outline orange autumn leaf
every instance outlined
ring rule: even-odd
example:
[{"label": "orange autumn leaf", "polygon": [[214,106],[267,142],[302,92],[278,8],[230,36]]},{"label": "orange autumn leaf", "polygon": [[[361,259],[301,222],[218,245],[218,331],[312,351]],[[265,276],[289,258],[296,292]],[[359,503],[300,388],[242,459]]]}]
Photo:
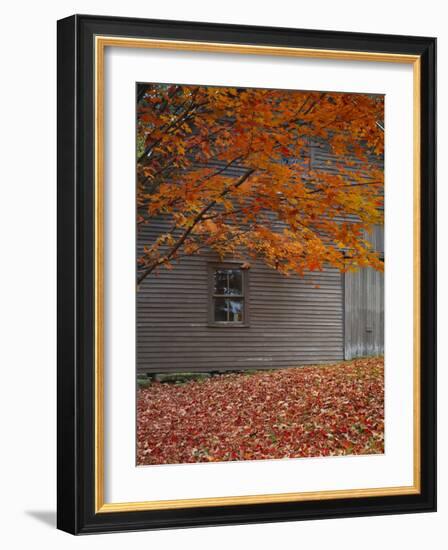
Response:
[{"label": "orange autumn leaf", "polygon": [[204,223],[204,225],[209,232],[212,233],[212,234],[217,232],[218,230],[218,228],[216,224],[211,220],[206,220]]},{"label": "orange autumn leaf", "polygon": [[[306,270],[318,270],[327,264],[344,271],[366,266],[382,270],[382,261],[364,237],[374,224],[383,224],[383,97],[364,94],[150,84],[141,86],[137,110],[137,202],[139,227],[163,222],[167,229],[155,242],[150,242],[138,259],[139,283],[166,263],[173,267],[180,257],[199,253],[206,246],[222,257],[231,256],[261,260],[281,273],[302,275]],[[312,165],[313,151],[327,156],[326,164]]]}]

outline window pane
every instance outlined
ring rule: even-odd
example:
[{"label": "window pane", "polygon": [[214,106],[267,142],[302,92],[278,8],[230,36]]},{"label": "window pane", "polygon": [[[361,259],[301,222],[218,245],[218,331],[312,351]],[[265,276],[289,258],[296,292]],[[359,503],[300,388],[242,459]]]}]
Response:
[{"label": "window pane", "polygon": [[244,304],[243,299],[214,298],[214,322],[243,322],[243,306]]},{"label": "window pane", "polygon": [[214,290],[214,294],[231,295],[242,295],[242,271],[239,269],[219,269],[215,271]]},{"label": "window pane", "polygon": [[229,299],[228,301],[229,317],[229,321],[234,322],[243,322],[243,299]]},{"label": "window pane", "polygon": [[228,293],[231,295],[242,295],[242,271],[239,269],[234,269],[229,271],[229,286]]},{"label": "window pane", "polygon": [[216,322],[220,322],[227,321],[228,319],[227,315],[228,309],[228,300],[223,298],[215,298],[214,301],[214,319]]},{"label": "window pane", "polygon": [[215,273],[214,294],[227,294],[228,284],[228,270],[222,269],[218,269]]}]

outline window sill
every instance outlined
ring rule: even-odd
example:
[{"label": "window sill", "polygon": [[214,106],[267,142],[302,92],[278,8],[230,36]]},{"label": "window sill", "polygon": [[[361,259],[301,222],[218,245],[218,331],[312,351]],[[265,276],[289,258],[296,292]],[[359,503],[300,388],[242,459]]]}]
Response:
[{"label": "window sill", "polygon": [[216,322],[214,323],[210,322],[206,325],[211,328],[248,328],[251,326],[247,323],[224,322]]}]

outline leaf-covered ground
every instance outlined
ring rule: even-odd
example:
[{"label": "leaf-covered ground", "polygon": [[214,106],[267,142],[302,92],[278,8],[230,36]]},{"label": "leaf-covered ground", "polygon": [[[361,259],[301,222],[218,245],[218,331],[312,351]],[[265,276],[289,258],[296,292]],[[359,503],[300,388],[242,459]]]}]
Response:
[{"label": "leaf-covered ground", "polygon": [[137,461],[139,465],[263,459],[272,459],[357,454],[378,454],[384,452],[384,369],[383,358],[376,357],[323,366],[310,366],[247,374],[226,374],[199,381],[191,381],[180,385],[155,382],[146,388],[137,390]]}]

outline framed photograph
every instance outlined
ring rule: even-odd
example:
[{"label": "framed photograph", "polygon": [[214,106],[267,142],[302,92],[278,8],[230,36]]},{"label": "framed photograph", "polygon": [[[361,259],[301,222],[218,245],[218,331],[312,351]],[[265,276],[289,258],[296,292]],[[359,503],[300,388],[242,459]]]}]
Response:
[{"label": "framed photograph", "polygon": [[73,534],[421,512],[436,510],[436,428],[435,68],[436,40],[431,38],[74,15],[58,22],[58,528]]}]

